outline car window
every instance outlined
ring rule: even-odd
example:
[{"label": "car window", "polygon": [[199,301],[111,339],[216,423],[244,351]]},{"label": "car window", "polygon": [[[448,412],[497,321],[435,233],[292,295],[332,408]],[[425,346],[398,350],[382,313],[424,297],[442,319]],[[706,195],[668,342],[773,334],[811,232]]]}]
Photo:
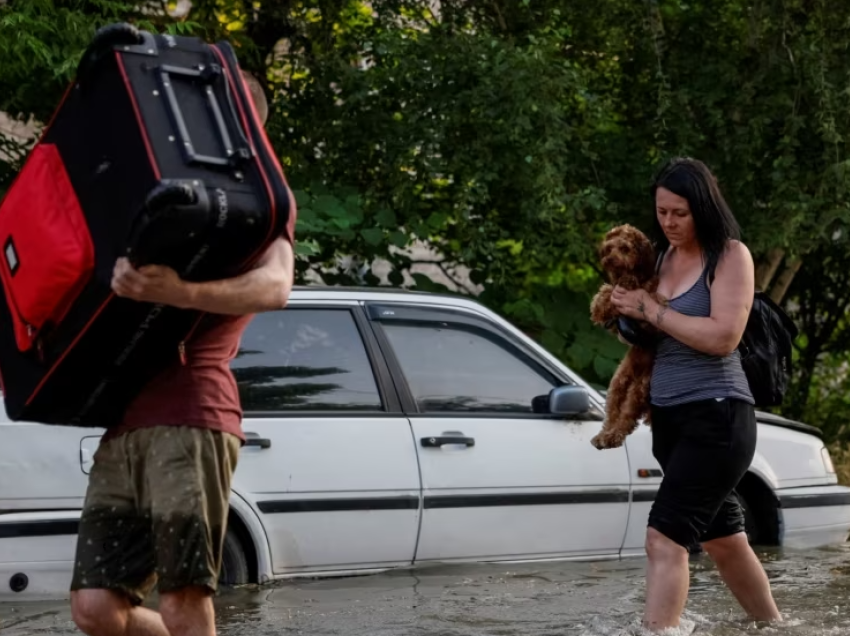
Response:
[{"label": "car window", "polygon": [[237,356],[231,365],[238,384],[243,409],[247,411],[314,410],[382,410],[382,402],[362,338],[350,311],[346,309],[307,309],[289,308],[282,311],[261,313],[254,317],[243,336]]},{"label": "car window", "polygon": [[488,332],[443,324],[384,323],[383,327],[421,412],[491,412],[532,413],[532,399],[547,394],[557,385],[556,379],[533,367],[506,346],[503,340]]}]

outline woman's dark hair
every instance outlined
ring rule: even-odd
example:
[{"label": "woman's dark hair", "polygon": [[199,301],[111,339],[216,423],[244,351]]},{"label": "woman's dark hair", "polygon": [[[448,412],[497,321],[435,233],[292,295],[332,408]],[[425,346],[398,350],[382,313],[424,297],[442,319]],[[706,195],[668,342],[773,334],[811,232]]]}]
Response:
[{"label": "woman's dark hair", "polygon": [[[696,237],[705,254],[710,270],[713,271],[729,239],[740,239],[740,227],[719,189],[715,177],[704,163],[695,159],[684,157],[677,157],[668,161],[658,172],[650,188],[651,195],[654,203],[657,189],[662,187],[687,200],[693,217]],[[652,236],[659,254],[668,249],[669,243],[655,214]]]}]

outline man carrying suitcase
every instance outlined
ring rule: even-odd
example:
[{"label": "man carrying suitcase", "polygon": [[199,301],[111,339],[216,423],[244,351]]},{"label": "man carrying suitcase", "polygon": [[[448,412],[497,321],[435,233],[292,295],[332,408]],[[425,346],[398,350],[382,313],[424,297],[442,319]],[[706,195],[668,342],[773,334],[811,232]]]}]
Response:
[{"label": "man carrying suitcase", "polygon": [[[251,271],[231,279],[200,283],[183,282],[170,268],[154,266],[134,270],[123,258],[115,265],[112,287],[117,296],[209,312],[186,344],[185,355],[148,384],[129,406],[120,425],[106,432],[95,455],[79,531],[71,593],[72,616],[77,626],[90,636],[215,636],[213,596],[217,586],[229,506],[230,485],[243,439],[238,391],[229,366],[238,349],[240,337],[254,313],[284,308],[293,284],[295,203],[290,192],[291,217],[285,232],[271,246]],[[253,78],[245,76],[261,121],[266,121],[267,108],[262,90]],[[160,597],[159,613],[140,606],[157,583]]]}]

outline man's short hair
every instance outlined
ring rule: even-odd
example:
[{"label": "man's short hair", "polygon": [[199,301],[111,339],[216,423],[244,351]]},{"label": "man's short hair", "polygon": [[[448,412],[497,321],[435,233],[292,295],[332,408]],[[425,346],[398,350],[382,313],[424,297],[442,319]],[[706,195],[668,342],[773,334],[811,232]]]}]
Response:
[{"label": "man's short hair", "polygon": [[243,77],[248,87],[250,95],[253,101],[262,124],[265,124],[269,113],[268,101],[260,83],[250,72],[240,69]]}]

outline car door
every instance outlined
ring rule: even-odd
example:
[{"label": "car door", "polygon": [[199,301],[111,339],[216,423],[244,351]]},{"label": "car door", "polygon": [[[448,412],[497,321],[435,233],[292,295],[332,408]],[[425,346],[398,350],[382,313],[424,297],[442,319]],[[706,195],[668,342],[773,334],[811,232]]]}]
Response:
[{"label": "car door", "polygon": [[243,429],[249,441],[242,449],[232,488],[252,503],[267,531],[275,575],[309,571],[344,571],[411,564],[413,558],[420,516],[421,491],[416,452],[408,419],[403,415],[383,361],[375,353],[374,339],[360,307],[355,303],[303,304],[293,299],[285,310],[257,315],[246,330],[232,368],[239,385],[244,414]]},{"label": "car door", "polygon": [[103,429],[96,429],[44,424],[24,421],[11,421],[0,406],[0,512],[33,511],[81,510],[89,480],[81,467],[81,441],[88,436],[100,436]]},{"label": "car door", "polygon": [[0,580],[9,592],[12,578],[25,568],[28,578],[28,592],[63,586],[67,588],[76,542],[79,516],[89,479],[80,467],[81,439],[91,434],[100,435],[101,430],[9,420],[4,408],[0,407]]},{"label": "car door", "polygon": [[563,373],[536,354],[526,341],[485,317],[455,309],[423,305],[370,303],[368,313],[391,368],[406,388],[402,395],[416,439],[423,484],[424,508],[416,561],[539,559],[617,555],[624,539],[629,511],[629,478],[625,449],[598,451],[589,442],[601,427],[601,412],[587,413],[581,421],[566,421],[539,412],[552,388],[570,383]]}]

